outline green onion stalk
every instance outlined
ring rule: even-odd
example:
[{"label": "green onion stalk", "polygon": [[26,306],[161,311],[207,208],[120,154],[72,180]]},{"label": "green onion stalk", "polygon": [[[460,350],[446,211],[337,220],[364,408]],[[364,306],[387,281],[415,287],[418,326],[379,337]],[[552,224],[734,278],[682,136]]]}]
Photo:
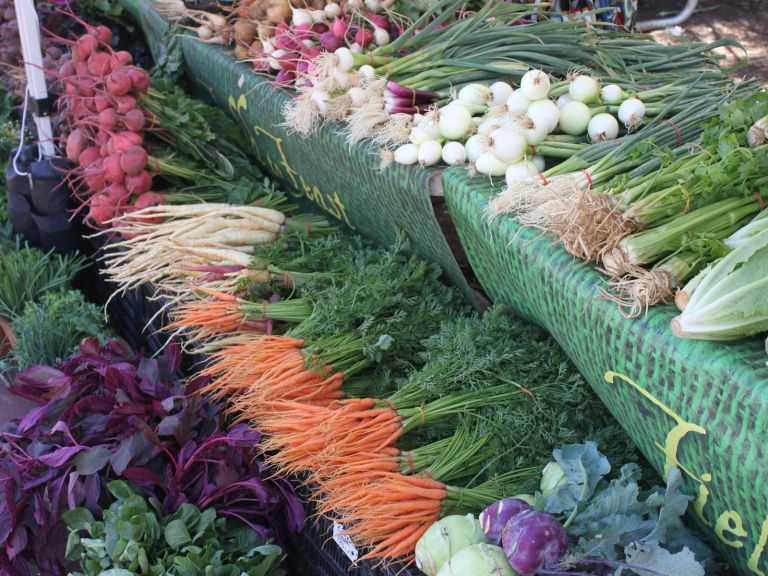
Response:
[{"label": "green onion stalk", "polygon": [[655,262],[668,255],[683,249],[692,242],[705,238],[723,240],[743,226],[761,210],[761,203],[754,197],[724,199],[682,215],[671,221],[654,228],[633,234],[622,239],[615,248],[604,256],[603,265],[606,272],[614,278],[637,273],[638,268]]},{"label": "green onion stalk", "polygon": [[728,246],[720,240],[703,238],[689,243],[682,248],[659,261],[649,270],[645,270],[635,275],[629,275],[609,281],[607,290],[603,290],[604,296],[617,303],[624,316],[630,318],[646,313],[651,306],[668,303],[674,300],[679,307],[686,297],[683,291],[677,289],[700,271],[729,252]]}]

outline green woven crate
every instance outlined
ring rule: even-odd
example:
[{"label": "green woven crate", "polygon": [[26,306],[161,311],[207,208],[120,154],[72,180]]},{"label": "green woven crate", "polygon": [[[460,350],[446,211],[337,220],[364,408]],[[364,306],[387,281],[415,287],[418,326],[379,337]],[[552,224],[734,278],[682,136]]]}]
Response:
[{"label": "green woven crate", "polygon": [[494,191],[487,179],[468,177],[462,169],[445,172],[443,182],[447,203],[470,263],[480,283],[494,301],[509,305],[522,316],[544,327],[555,337],[615,417],[621,423],[660,473],[675,465],[684,471],[688,491],[695,498],[694,515],[700,527],[709,533],[733,568],[744,574],[768,574],[768,483],[768,447],[765,443],[768,430],[768,369],[762,340],[754,339],[733,344],[697,342],[673,337],[668,323],[675,313],[671,306],[654,309],[645,319],[624,320],[615,304],[596,298],[601,278],[593,268],[573,259],[549,237],[504,217],[489,222],[483,211],[489,194]]},{"label": "green woven crate", "polygon": [[[253,72],[252,67],[238,63],[219,47],[207,45],[188,36],[182,39],[185,64],[189,77],[199,84],[212,100],[238,120],[246,137],[246,142],[256,159],[299,201],[308,201],[323,213],[384,245],[392,244],[401,230],[410,238],[414,250],[424,258],[441,266],[447,278],[473,301],[474,297],[436,219],[429,195],[431,182],[440,178],[439,172],[404,166],[393,167],[382,172],[378,170],[379,158],[374,149],[364,146],[349,147],[336,127],[326,127],[307,139],[292,135],[282,125],[282,107],[289,99],[288,95],[276,89],[268,79]],[[164,50],[163,37],[167,26],[143,0],[124,0],[123,4],[139,22],[156,57]]]}]

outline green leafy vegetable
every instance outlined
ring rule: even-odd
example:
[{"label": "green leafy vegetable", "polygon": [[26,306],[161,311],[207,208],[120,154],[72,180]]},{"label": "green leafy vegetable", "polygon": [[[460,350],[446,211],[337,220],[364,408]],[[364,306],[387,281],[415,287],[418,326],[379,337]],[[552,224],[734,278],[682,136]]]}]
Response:
[{"label": "green leafy vegetable", "polygon": [[108,487],[116,501],[103,513],[103,519],[98,521],[84,507],[64,512],[63,517],[70,530],[66,554],[67,560],[79,562],[81,572],[73,572],[71,576],[210,576],[283,576],[284,572],[280,567],[283,556],[281,548],[261,539],[256,531],[247,526],[217,515],[215,510],[211,508],[201,511],[192,504],[184,503],[171,516],[163,517],[158,503],[152,500],[148,501],[134,492],[130,485],[122,481],[112,481]]},{"label": "green leafy vegetable", "polygon": [[20,249],[17,245],[17,249],[0,254],[0,315],[13,319],[23,312],[25,305],[38,300],[45,292],[67,289],[75,276],[82,268],[84,264],[83,257],[76,255],[63,256],[51,253],[44,253],[36,249],[25,247]]},{"label": "green leafy vegetable", "polygon": [[548,493],[539,493],[536,505],[546,511],[566,518],[564,526],[569,534],[579,542],[570,549],[562,565],[582,567],[591,564],[617,567],[616,576],[632,574],[645,575],[657,572],[666,576],[704,576],[704,565],[712,561],[711,553],[703,543],[685,527],[682,518],[685,513],[690,499],[681,492],[682,474],[674,467],[668,475],[666,488],[657,487],[645,493],[640,489],[641,469],[635,464],[624,465],[615,479],[605,480],[611,466],[593,442],[567,446],[553,452],[557,466],[562,468],[563,474]]},{"label": "green leafy vegetable", "polygon": [[72,290],[64,292],[51,292],[43,295],[41,301],[28,303],[22,314],[15,319],[12,325],[18,341],[11,353],[19,368],[40,364],[55,365],[76,351],[82,339],[88,337],[98,337],[103,342],[108,334],[104,327],[102,309],[84,299],[82,292]]}]

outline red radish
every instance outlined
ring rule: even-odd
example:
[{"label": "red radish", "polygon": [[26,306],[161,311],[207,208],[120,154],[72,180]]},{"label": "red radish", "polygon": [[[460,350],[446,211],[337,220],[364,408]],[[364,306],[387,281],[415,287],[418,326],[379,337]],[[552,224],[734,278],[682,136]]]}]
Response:
[{"label": "red radish", "polygon": [[103,161],[99,159],[83,169],[85,182],[87,189],[92,192],[99,192],[103,190],[106,185],[105,176],[103,170]]},{"label": "red radish", "polygon": [[67,138],[66,145],[66,156],[71,162],[76,162],[81,154],[88,144],[88,137],[85,131],[79,128],[72,131]]},{"label": "red radish", "polygon": [[106,88],[109,93],[114,96],[123,96],[129,93],[132,88],[131,78],[128,72],[125,68],[119,68],[112,71],[106,78]]},{"label": "red radish", "polygon": [[337,37],[334,33],[329,31],[324,33],[320,35],[320,43],[323,48],[324,49],[329,52],[333,52],[344,45],[343,37]]},{"label": "red radish", "polygon": [[79,95],[79,91],[75,83],[71,81],[67,81],[65,84],[65,93],[68,95],[73,96],[77,96]]},{"label": "red radish", "polygon": [[[164,196],[156,192],[148,192],[138,197],[134,204],[135,208],[139,210],[153,206],[162,205],[166,204],[166,200]],[[162,222],[162,218],[158,221]]]},{"label": "red radish", "polygon": [[299,40],[312,39],[315,35],[312,29],[312,24],[308,23],[304,24],[300,24],[293,26],[293,33],[295,37]]},{"label": "red radish", "polygon": [[120,166],[120,154],[116,153],[105,157],[102,165],[106,181],[115,184],[122,184],[125,180],[126,177],[125,173]]},{"label": "red radish", "polygon": [[89,103],[87,100],[80,98],[74,99],[73,97],[70,111],[71,109],[71,116],[77,119],[90,118],[93,114],[93,110],[89,107]]},{"label": "red radish", "polygon": [[101,25],[96,27],[94,31],[100,42],[109,45],[112,39],[112,31],[106,26]]},{"label": "red radish", "polygon": [[98,77],[102,77],[110,71],[110,56],[103,52],[95,52],[89,56],[87,62],[87,67],[90,74]]},{"label": "red radish", "polygon": [[348,31],[348,24],[343,20],[337,17],[331,27],[331,30],[336,38],[344,38]]},{"label": "red radish", "polygon": [[129,111],[122,119],[124,125],[127,130],[134,132],[139,132],[143,131],[145,127],[146,119],[144,112],[136,108],[135,110]]},{"label": "red radish", "polygon": [[114,150],[111,153],[116,150],[124,151],[133,146],[140,146],[143,141],[142,135],[134,132],[125,131],[121,131],[110,138],[107,144]]},{"label": "red radish", "polygon": [[87,97],[93,97],[95,94],[95,87],[96,81],[88,76],[83,78],[75,79],[73,82],[77,88],[80,95]]},{"label": "red radish", "polygon": [[355,34],[355,42],[361,46],[366,47],[372,43],[374,38],[374,34],[372,30],[360,28]]},{"label": "red radish", "polygon": [[95,108],[97,112],[101,112],[106,109],[111,107],[111,103],[108,97],[103,95],[96,95],[93,100]]},{"label": "red radish", "polygon": [[126,68],[129,77],[134,88],[141,93],[146,93],[150,86],[150,77],[146,71],[138,67],[131,66]]},{"label": "red radish", "polygon": [[118,114],[114,108],[106,108],[98,114],[98,125],[101,130],[108,132],[113,131],[117,128]]},{"label": "red radish", "polygon": [[117,109],[120,114],[125,114],[132,110],[136,108],[136,99],[129,95],[124,95],[122,96],[115,96],[113,99],[115,103]]},{"label": "red radish", "polygon": [[87,58],[97,50],[98,46],[98,39],[94,36],[90,34],[85,34],[76,40],[74,47],[77,51],[80,58],[85,59]]},{"label": "red radish", "polygon": [[133,59],[130,53],[126,51],[119,51],[114,53],[111,57],[110,62],[112,69],[116,69],[122,66],[131,64]]},{"label": "red radish", "polygon": [[105,189],[104,192],[114,206],[119,206],[126,203],[128,198],[130,195],[128,189],[123,184],[112,184]]},{"label": "red radish", "polygon": [[146,193],[149,193],[152,185],[152,177],[147,171],[143,171],[137,175],[129,175],[125,177],[125,186],[129,193],[139,196]]},{"label": "red radish", "polygon": [[125,150],[120,158],[120,168],[128,175],[138,175],[146,168],[148,156],[146,150],[140,146],[131,146]]},{"label": "red radish", "polygon": [[89,209],[87,218],[98,225],[102,225],[115,216],[115,207],[108,196],[102,192],[92,197],[89,204]]},{"label": "red radish", "polygon": [[86,167],[99,160],[102,158],[99,146],[89,146],[82,151],[78,157],[78,164],[82,167]]},{"label": "red radish", "polygon": [[89,75],[88,65],[86,61],[80,60],[81,61],[76,61],[75,66],[76,75],[85,76]]},{"label": "red radish", "polygon": [[370,22],[374,27],[383,29],[389,31],[390,29],[390,22],[386,17],[379,14],[372,14],[367,17]]},{"label": "red radish", "polygon": [[65,61],[60,67],[58,73],[58,78],[63,79],[73,76],[76,72],[74,63],[71,61]]}]

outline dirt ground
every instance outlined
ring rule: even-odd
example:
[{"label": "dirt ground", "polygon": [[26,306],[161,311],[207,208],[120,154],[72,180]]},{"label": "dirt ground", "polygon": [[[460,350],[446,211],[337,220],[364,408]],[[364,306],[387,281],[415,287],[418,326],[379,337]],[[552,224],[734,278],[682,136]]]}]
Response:
[{"label": "dirt ground", "polygon": [[[736,74],[756,76],[768,85],[768,0],[700,0],[696,11],[692,17],[677,28],[656,31],[652,33],[659,41],[674,42],[676,35],[682,34],[690,40],[709,42],[724,38],[733,38],[739,40],[747,51],[747,63],[745,67],[738,70]],[[686,4],[685,0],[638,0],[638,20],[643,20],[674,15]],[[744,58],[743,51],[735,48],[718,49],[728,65],[734,65]]]}]

